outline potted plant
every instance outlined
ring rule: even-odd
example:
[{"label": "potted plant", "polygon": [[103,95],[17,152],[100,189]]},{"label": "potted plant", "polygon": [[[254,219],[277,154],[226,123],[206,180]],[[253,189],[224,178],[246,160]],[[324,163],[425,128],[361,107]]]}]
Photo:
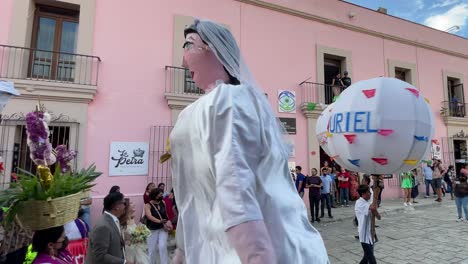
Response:
[{"label": "potted plant", "polygon": [[[0,191],[0,206],[8,208],[5,220],[7,224],[16,219],[23,228],[30,230],[39,230],[62,225],[76,219],[80,205],[80,200],[87,196],[87,192],[94,186],[93,181],[102,174],[96,171],[96,167],[92,165],[79,171],[72,171],[71,161],[76,157],[76,151],[68,150],[65,145],[58,146],[54,149],[49,140],[50,132],[48,126],[51,116],[41,107],[26,115],[27,142],[30,152],[30,156],[36,167],[36,174],[18,168],[18,181],[11,184],[10,188]],[[50,168],[55,165],[55,170],[53,175]]]}]

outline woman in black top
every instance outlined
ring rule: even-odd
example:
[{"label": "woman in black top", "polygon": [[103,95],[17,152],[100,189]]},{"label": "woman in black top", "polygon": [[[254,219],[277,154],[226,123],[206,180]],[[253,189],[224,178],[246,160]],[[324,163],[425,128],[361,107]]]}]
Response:
[{"label": "woman in black top", "polygon": [[154,260],[156,257],[156,250],[159,249],[160,263],[169,263],[167,247],[168,233],[163,226],[168,222],[168,217],[166,212],[166,208],[165,204],[163,200],[163,192],[160,188],[156,188],[151,191],[149,195],[150,201],[148,204],[145,204],[145,213],[147,220],[147,227],[151,230],[151,234],[147,240],[149,254],[150,260]]}]

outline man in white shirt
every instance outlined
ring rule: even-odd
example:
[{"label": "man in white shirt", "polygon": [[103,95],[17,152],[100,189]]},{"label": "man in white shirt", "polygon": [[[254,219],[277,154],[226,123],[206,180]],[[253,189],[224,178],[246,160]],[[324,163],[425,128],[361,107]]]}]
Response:
[{"label": "man in white shirt", "polygon": [[376,202],[369,202],[371,198],[371,192],[369,186],[362,183],[358,188],[358,192],[361,197],[356,201],[355,208],[355,214],[358,221],[359,240],[360,240],[364,253],[363,259],[361,260],[360,264],[365,264],[369,263],[372,264],[376,263],[374,252],[373,243],[374,245],[374,239],[371,234],[371,223],[372,215],[375,215],[376,218],[380,220],[381,217],[378,211]]},{"label": "man in white shirt", "polygon": [[118,217],[122,216],[125,212],[125,204],[124,195],[118,191],[107,195],[104,199],[104,212],[102,216],[96,224],[90,235],[89,245],[87,258],[85,263],[88,264],[102,263],[111,264],[120,264],[125,263],[124,243],[120,228],[120,224]]}]

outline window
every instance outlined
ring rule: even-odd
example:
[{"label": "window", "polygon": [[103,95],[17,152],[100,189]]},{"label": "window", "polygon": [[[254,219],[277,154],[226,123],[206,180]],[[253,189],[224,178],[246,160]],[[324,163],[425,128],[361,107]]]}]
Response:
[{"label": "window", "polygon": [[[325,91],[325,104],[329,104],[333,102],[335,97],[341,93],[342,87],[332,87],[333,81],[337,75],[337,74],[341,74],[344,67],[346,58],[328,54],[325,54],[324,63],[324,79],[325,83],[324,87]],[[340,84],[336,84],[340,86]]]},{"label": "window", "polygon": [[30,59],[30,77],[35,78],[65,81],[73,81],[75,72],[76,51],[79,11],[70,10],[53,7],[38,5],[36,9],[32,38],[32,49]]},{"label": "window", "polygon": [[[30,157],[30,153],[29,149],[27,145],[27,138],[26,127],[23,125],[19,125],[16,130],[18,134],[14,144],[13,153],[12,168],[12,172],[17,173],[17,168],[19,168],[30,172],[34,174],[36,173],[36,167]],[[63,144],[68,145],[70,142],[70,126],[50,126],[50,142],[54,148],[58,146]],[[51,166],[52,174],[54,171],[56,166]]]},{"label": "window", "polygon": [[418,85],[418,81],[416,73],[417,73],[417,67],[415,63],[405,62],[394,60],[388,59],[388,76],[391,77],[399,79],[413,85],[414,86],[418,89],[419,89]]},{"label": "window", "polygon": [[395,78],[399,79],[403,81],[408,82],[407,73],[409,70],[397,67],[395,69]]},{"label": "window", "polygon": [[463,85],[460,80],[460,79],[448,77],[447,80],[448,97],[450,104],[449,110],[450,116],[455,117],[463,117],[465,116],[465,112],[464,93]]}]

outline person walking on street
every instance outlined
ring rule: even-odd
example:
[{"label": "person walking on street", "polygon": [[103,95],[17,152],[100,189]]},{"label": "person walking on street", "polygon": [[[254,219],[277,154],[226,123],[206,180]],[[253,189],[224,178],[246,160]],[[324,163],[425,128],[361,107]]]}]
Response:
[{"label": "person walking on street", "polygon": [[456,177],[456,174],[455,169],[453,165],[450,165],[447,170],[447,171],[444,175],[444,181],[446,182],[447,188],[447,193],[450,193],[451,199],[452,200],[454,200],[453,183]]},{"label": "person walking on street", "polygon": [[313,168],[311,172],[312,175],[307,178],[306,182],[306,186],[309,190],[309,200],[311,216],[311,222],[314,223],[314,221],[320,222],[319,213],[320,193],[322,185],[322,181],[320,177],[318,175],[317,169]]},{"label": "person walking on street", "polygon": [[465,215],[465,219],[468,223],[468,188],[467,177],[465,174],[461,174],[458,179],[453,183],[454,187],[455,201],[457,208],[458,218],[457,222],[461,222],[465,220],[462,217],[462,208],[463,208]]},{"label": "person walking on street", "polygon": [[433,190],[434,195],[435,194],[435,190],[433,185],[432,184],[433,172],[432,167],[427,164],[423,169],[423,174],[425,178],[425,186],[426,194],[424,198],[429,198],[430,196],[430,191],[429,187],[431,186]]},{"label": "person walking on street", "polygon": [[328,210],[328,214],[329,218],[333,218],[331,211],[331,203],[330,192],[332,183],[332,179],[328,173],[329,170],[324,168],[323,170],[322,168],[322,176],[321,174],[320,178],[322,181],[321,205],[321,214],[320,218],[324,218],[324,212],[325,202]]},{"label": "person walking on street", "polygon": [[432,178],[433,186],[435,190],[437,195],[437,199],[434,201],[441,202],[442,202],[442,176],[445,172],[445,169],[442,164],[440,160],[436,159],[434,159],[433,164],[433,173]]},{"label": "person walking on street", "polygon": [[412,203],[419,203],[415,200],[419,195],[419,188],[418,190],[420,183],[419,178],[417,174],[416,169],[413,169],[414,173],[412,175],[412,186],[411,193]]},{"label": "person walking on street", "polygon": [[104,199],[104,212],[94,227],[89,237],[90,237],[87,253],[86,263],[98,263],[121,264],[125,263],[124,242],[120,225],[119,219],[125,212],[125,202],[124,195],[119,192],[111,192]]},{"label": "person walking on street", "polygon": [[377,263],[374,254],[374,239],[371,234],[371,223],[373,214],[380,221],[381,217],[377,209],[377,204],[371,200],[371,194],[370,189],[368,185],[363,184],[358,187],[358,192],[361,198],[356,201],[355,208],[355,214],[358,222],[359,238],[362,247],[364,252],[364,256],[360,262],[360,264],[366,264],[368,263],[373,264]]},{"label": "person walking on street", "polygon": [[305,177],[302,173],[302,167],[300,166],[296,166],[296,180],[295,182],[297,191],[298,191],[300,197],[303,198],[304,194],[305,182]]},{"label": "person walking on street", "polygon": [[332,180],[332,184],[330,192],[331,202],[331,206],[332,208],[336,208],[336,204],[338,203],[336,199],[337,186],[336,182],[338,173],[337,172],[336,167],[333,167],[329,169],[330,178],[331,176]]}]

